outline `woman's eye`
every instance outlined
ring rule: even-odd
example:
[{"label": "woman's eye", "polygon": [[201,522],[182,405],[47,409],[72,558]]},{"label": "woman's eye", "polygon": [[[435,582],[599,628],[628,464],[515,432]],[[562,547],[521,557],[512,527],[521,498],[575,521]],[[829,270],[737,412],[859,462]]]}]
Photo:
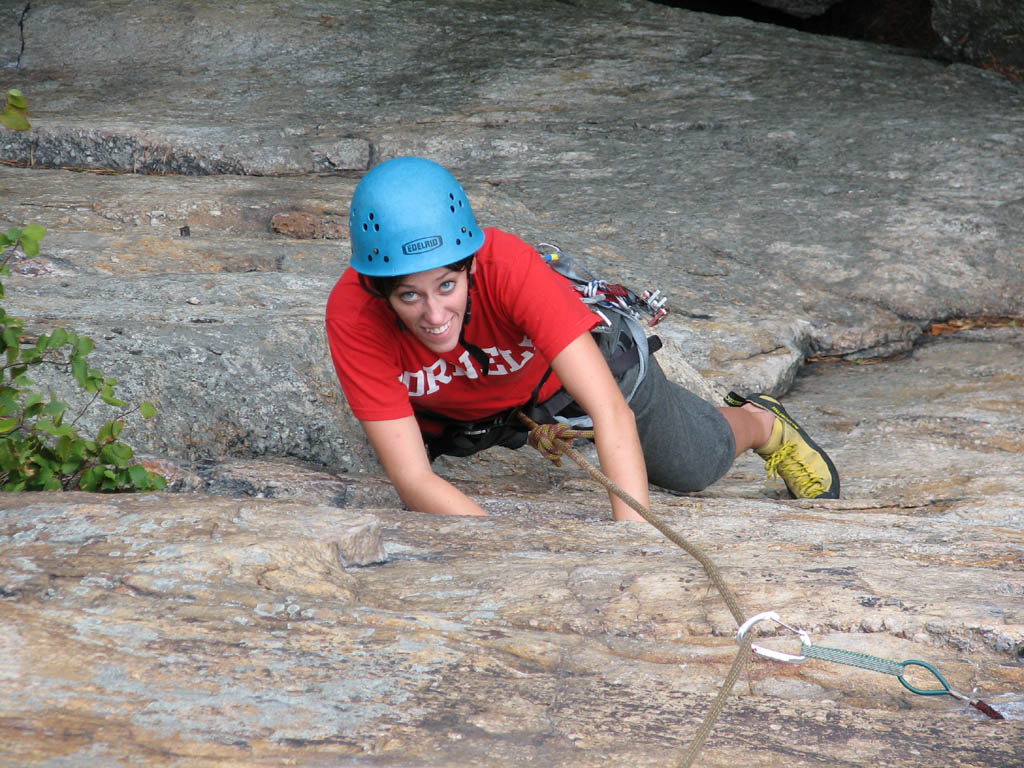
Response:
[{"label": "woman's eye", "polygon": [[399,300],[405,303],[410,303],[416,300],[417,294],[413,291],[407,291],[399,294]]},{"label": "woman's eye", "polygon": [[440,290],[444,293],[449,293],[455,289],[456,284],[456,280],[445,280],[440,286]]}]

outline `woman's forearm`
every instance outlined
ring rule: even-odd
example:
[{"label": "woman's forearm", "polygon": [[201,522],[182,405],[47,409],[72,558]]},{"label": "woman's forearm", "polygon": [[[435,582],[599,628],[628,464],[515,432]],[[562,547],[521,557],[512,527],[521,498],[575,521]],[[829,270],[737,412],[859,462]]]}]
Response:
[{"label": "woman's forearm", "polygon": [[450,483],[434,473],[429,461],[418,425],[413,415],[399,419],[378,421],[368,420],[361,423],[389,478],[405,504],[412,510],[436,514],[457,515],[487,515],[484,510]]},{"label": "woman's forearm", "polygon": [[446,480],[431,472],[413,480],[406,478],[397,482],[392,478],[395,487],[406,506],[415,511],[435,514],[450,515],[486,516],[486,512],[475,502]]},{"label": "woman's forearm", "polygon": [[[650,503],[646,468],[633,414],[626,405],[623,409],[608,409],[594,420],[595,441],[602,470],[607,477],[647,509]],[[643,520],[642,516],[612,492],[610,496],[614,520]]]}]

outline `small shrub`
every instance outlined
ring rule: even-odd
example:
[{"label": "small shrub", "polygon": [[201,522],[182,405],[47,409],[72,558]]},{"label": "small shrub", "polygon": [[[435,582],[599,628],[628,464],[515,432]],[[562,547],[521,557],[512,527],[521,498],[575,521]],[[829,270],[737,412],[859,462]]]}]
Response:
[{"label": "small shrub", "polygon": [[[52,490],[117,491],[146,491],[164,489],[167,479],[132,461],[135,452],[119,439],[127,418],[137,412],[145,419],[156,415],[156,409],[147,401],[131,409],[115,395],[116,380],[90,368],[87,359],[94,346],[93,339],[58,328],[33,340],[23,334],[24,320],[7,314],[0,306],[0,474],[0,489],[8,491]],[[81,389],[92,396],[75,415],[69,414],[69,405],[34,388],[35,382],[26,374],[37,366],[55,366],[66,369]],[[10,275],[8,263],[19,247],[27,257],[36,256],[46,229],[35,225],[0,233],[0,275]],[[84,414],[98,400],[124,411],[101,427],[94,440],[83,439],[76,426]],[[4,299],[4,288],[0,282],[0,300]]]}]

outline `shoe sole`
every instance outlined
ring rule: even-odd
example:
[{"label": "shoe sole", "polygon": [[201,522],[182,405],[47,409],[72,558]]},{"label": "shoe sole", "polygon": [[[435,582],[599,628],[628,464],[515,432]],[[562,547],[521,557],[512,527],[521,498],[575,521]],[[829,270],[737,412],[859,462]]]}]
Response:
[{"label": "shoe sole", "polygon": [[[794,429],[805,442],[822,457],[834,480],[834,487],[817,496],[809,498],[824,499],[839,499],[840,483],[838,472],[827,453],[790,417],[783,405],[773,398],[762,395],[750,395],[743,397],[734,392],[729,392],[725,399],[726,404],[733,407],[738,407],[744,404],[749,403],[772,413]],[[796,498],[790,490],[790,496]]]}]

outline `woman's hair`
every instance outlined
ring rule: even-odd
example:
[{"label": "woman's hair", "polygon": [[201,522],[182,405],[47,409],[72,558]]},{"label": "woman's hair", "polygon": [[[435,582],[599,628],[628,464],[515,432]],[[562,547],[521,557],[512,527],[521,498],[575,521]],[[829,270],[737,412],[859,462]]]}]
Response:
[{"label": "woman's hair", "polygon": [[[395,288],[403,279],[406,275],[390,276],[371,276],[359,273],[359,282],[365,291],[376,297],[386,299],[391,295]],[[474,254],[445,266],[446,269],[459,272],[466,271],[471,266]]]}]

